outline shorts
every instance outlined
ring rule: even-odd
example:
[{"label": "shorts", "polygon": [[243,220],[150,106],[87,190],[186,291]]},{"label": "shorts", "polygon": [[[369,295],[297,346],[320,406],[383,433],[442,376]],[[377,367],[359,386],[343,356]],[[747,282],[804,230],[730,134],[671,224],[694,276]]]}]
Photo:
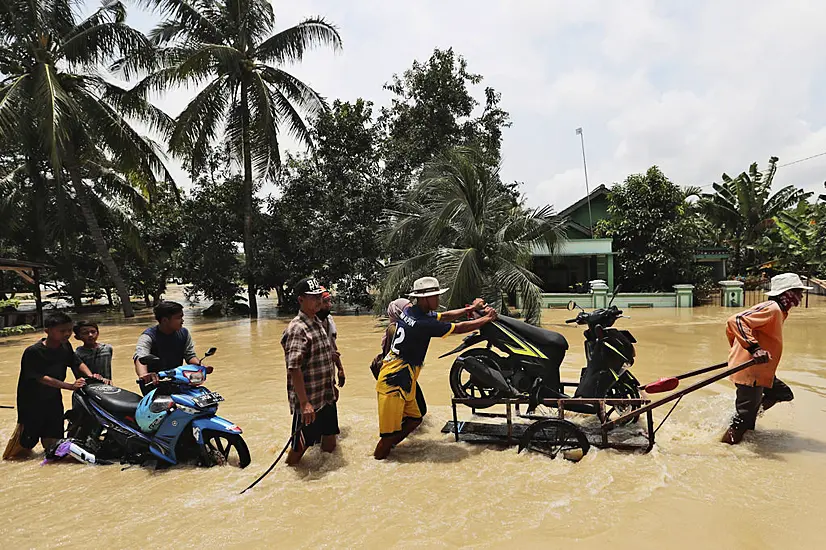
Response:
[{"label": "shorts", "polygon": [[400,433],[405,419],[421,419],[423,415],[422,407],[418,398],[419,391],[417,380],[421,367],[413,367],[398,360],[383,363],[377,385],[379,427],[380,437],[387,437]]},{"label": "shorts", "polygon": [[325,404],[320,410],[316,411],[316,418],[311,424],[302,426],[300,407],[296,407],[293,416],[292,431],[295,435],[292,440],[291,449],[298,452],[308,448],[321,441],[322,437],[340,434],[337,415],[337,407],[335,402]]},{"label": "shorts", "polygon": [[46,439],[59,439],[64,437],[64,411],[63,404],[61,399],[52,400],[41,403],[36,411],[24,416],[20,420],[23,427],[20,437],[20,445],[27,449],[33,449],[39,440]]},{"label": "shorts", "polygon": [[408,419],[421,419],[423,415],[419,406],[419,403],[415,397],[416,391],[416,386],[413,387],[413,400],[405,400],[399,393],[384,394],[378,393],[379,432],[381,437],[388,437],[396,435],[401,432],[404,421]]}]

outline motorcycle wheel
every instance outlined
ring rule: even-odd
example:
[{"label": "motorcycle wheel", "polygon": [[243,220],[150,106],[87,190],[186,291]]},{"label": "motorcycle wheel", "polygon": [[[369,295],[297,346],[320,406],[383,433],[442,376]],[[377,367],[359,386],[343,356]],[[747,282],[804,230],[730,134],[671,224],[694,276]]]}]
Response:
[{"label": "motorcycle wheel", "polygon": [[203,466],[210,467],[218,465],[232,465],[243,469],[251,463],[251,459],[249,449],[240,434],[231,434],[210,430],[204,430],[202,434],[204,442],[201,448],[201,463]]},{"label": "motorcycle wheel", "polygon": [[[626,376],[623,382],[618,382],[605,396],[609,398],[628,399],[639,399],[640,395],[636,381],[633,377]],[[639,405],[628,405],[626,406],[615,406],[610,408],[606,415],[607,419],[617,418],[631,412],[641,406]],[[617,425],[626,425],[630,423],[637,423],[640,416],[636,416]]]},{"label": "motorcycle wheel", "polygon": [[[494,399],[499,396],[499,391],[494,388],[484,386],[477,380],[470,375],[462,366],[460,362],[454,361],[449,374],[450,387],[455,397],[468,399],[475,398]],[[491,350],[483,348],[472,348],[462,353],[459,357],[475,357],[481,360],[491,367],[500,370],[498,363],[501,357]],[[488,408],[493,405],[487,405],[483,406],[473,406],[478,409]]]},{"label": "motorcycle wheel", "polygon": [[68,420],[66,431],[66,437],[79,440],[84,441],[91,437],[97,437],[100,433],[101,427],[97,421],[89,416],[81,410],[71,409],[64,414],[64,418]]},{"label": "motorcycle wheel", "polygon": [[526,449],[546,455],[552,459],[561,454],[566,460],[577,462],[590,451],[590,444],[584,432],[570,421],[552,418],[535,422],[530,425],[521,438],[519,445],[519,453]]}]

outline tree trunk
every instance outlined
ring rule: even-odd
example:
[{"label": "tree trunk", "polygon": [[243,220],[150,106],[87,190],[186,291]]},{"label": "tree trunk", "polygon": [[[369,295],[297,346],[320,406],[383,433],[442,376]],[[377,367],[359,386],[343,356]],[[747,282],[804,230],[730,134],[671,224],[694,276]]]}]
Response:
[{"label": "tree trunk", "polygon": [[75,284],[71,284],[69,289],[70,297],[73,302],[74,308],[78,308],[82,306],[82,290]]},{"label": "tree trunk", "polygon": [[280,283],[276,285],[275,289],[277,297],[277,307],[282,307],[283,305],[283,298],[284,292],[283,285]]},{"label": "tree trunk", "polygon": [[258,318],[258,313],[255,282],[253,273],[254,265],[253,212],[253,204],[252,165],[250,148],[248,94],[247,84],[242,81],[241,86],[242,124],[243,157],[244,173],[244,184],[243,188],[244,202],[244,246],[248,303],[250,310],[249,318]]},{"label": "tree trunk", "polygon": [[101,260],[114,283],[121,302],[121,306],[125,317],[130,318],[135,316],[126,285],[111,255],[99,225],[87,197],[77,166],[72,166],[69,171],[72,182],[80,208],[92,237]]},{"label": "tree trunk", "polygon": [[113,306],[114,304],[111,288],[107,286],[106,285],[105,290],[105,291],[109,305],[109,306]]},{"label": "tree trunk", "polygon": [[144,301],[147,308],[153,307],[152,306],[152,304],[150,296],[148,290],[144,289]]},{"label": "tree trunk", "polygon": [[67,284],[65,289],[73,303],[74,307],[78,307],[82,306],[82,295],[85,285],[80,284],[74,269],[72,260],[71,249],[68,243],[68,236],[66,232],[66,228],[61,228],[60,232],[61,252],[64,264],[64,276],[67,280]]}]

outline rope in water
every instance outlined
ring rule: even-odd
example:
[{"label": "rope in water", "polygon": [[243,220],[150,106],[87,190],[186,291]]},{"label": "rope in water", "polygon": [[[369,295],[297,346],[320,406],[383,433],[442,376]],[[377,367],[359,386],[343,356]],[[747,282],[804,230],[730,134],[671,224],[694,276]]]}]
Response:
[{"label": "rope in water", "polygon": [[269,474],[274,468],[280,460],[291,444],[294,438],[302,428],[304,426],[299,426],[290,436],[281,452],[275,460],[263,474],[258,478],[250,485],[239,494],[243,494],[247,491],[255,486]]}]

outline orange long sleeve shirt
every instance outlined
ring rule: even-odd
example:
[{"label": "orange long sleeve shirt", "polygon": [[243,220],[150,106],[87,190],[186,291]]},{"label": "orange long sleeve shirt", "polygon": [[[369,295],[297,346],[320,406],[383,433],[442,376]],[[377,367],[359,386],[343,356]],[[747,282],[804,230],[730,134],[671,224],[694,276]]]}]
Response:
[{"label": "orange long sleeve shirt", "polygon": [[731,380],[737,384],[752,386],[757,385],[768,388],[772,387],[774,378],[782,353],[782,327],[788,315],[775,301],[767,301],[730,317],[727,321],[726,333],[731,347],[728,360],[729,367],[733,367],[748,361],[752,358],[752,351],[758,347],[768,351],[771,355],[769,362],[752,366],[731,376]]}]

